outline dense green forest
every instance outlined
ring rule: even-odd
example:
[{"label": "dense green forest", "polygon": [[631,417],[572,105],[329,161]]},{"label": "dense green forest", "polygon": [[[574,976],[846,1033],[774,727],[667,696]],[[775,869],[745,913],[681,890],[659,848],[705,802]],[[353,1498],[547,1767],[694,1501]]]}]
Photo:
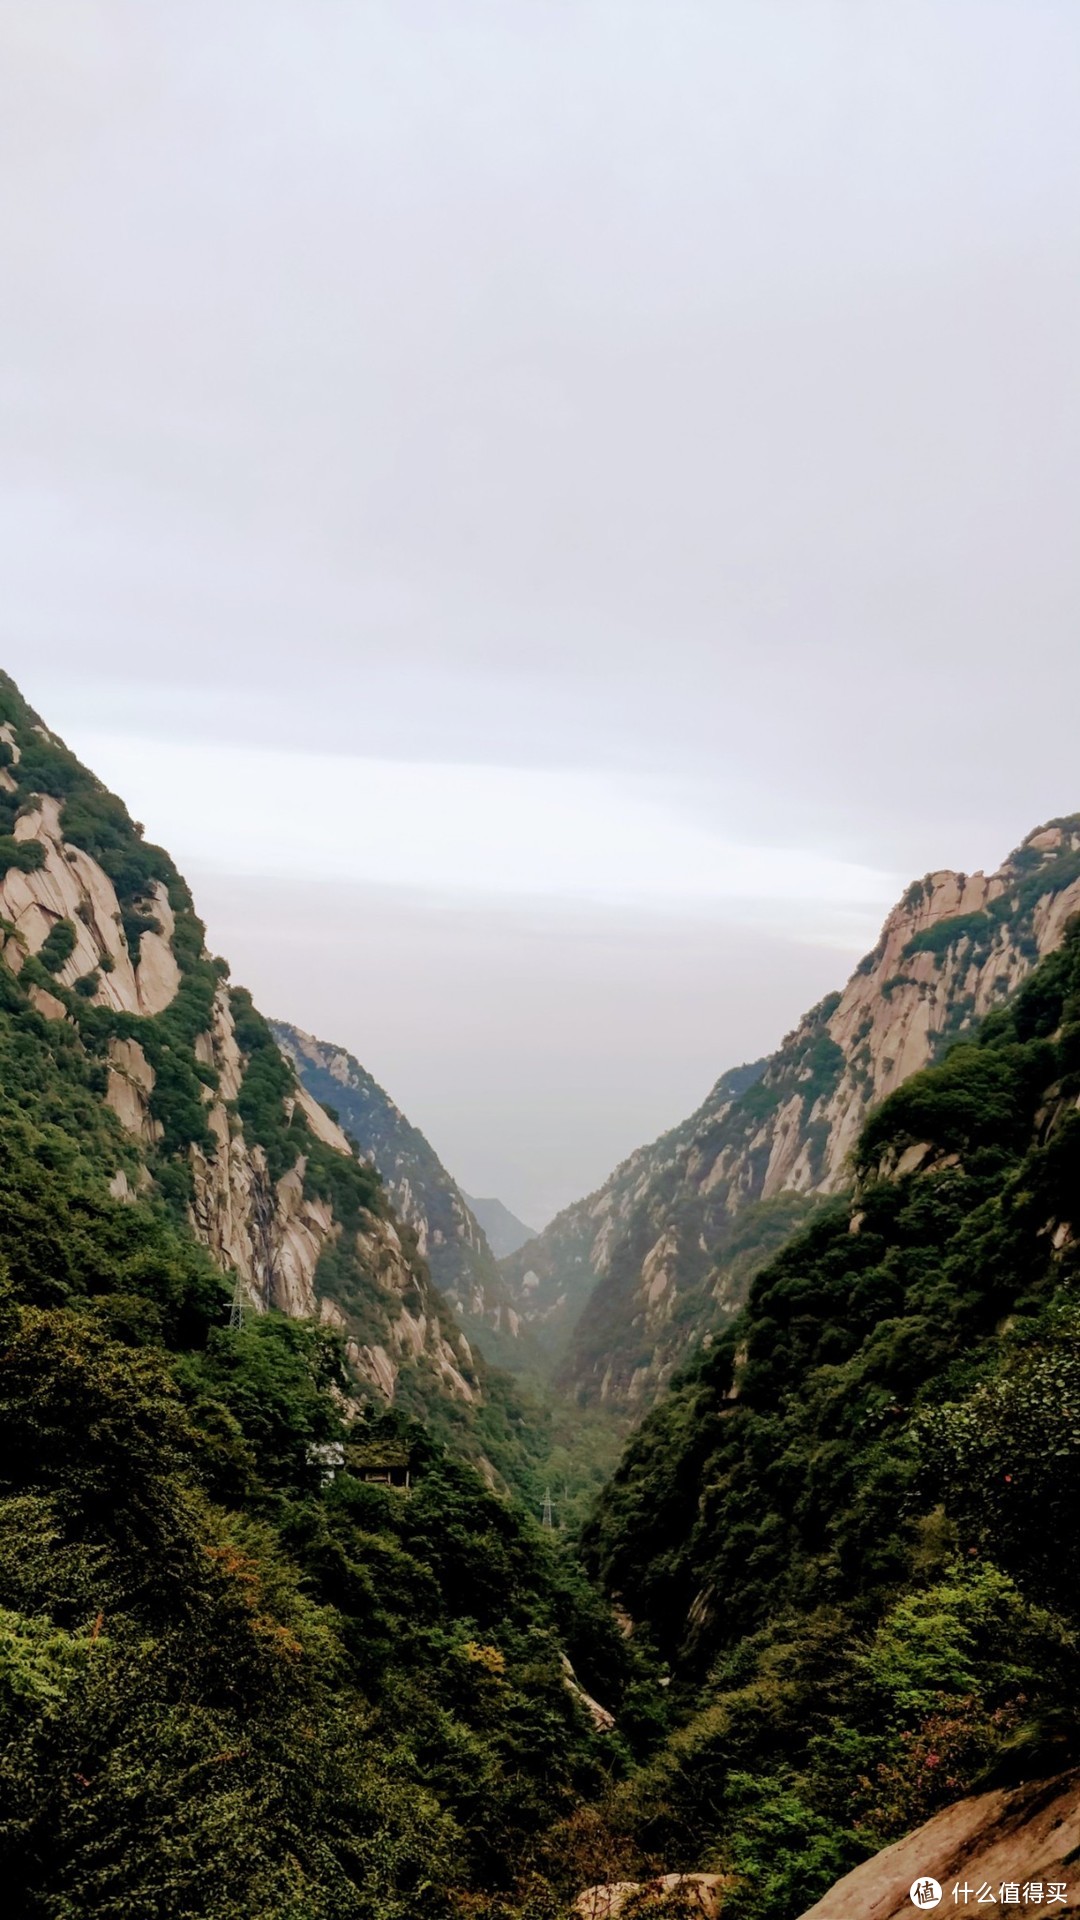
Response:
[{"label": "dense green forest", "polygon": [[[65,841],[91,852],[115,882],[133,952],[152,923],[150,887],[165,884],[177,922],[180,991],[156,1019],[110,1010],[56,976],[75,946],[70,936],[0,969],[0,1888],[19,1920],[338,1917],[558,1911],[581,1880],[579,1812],[632,1764],[625,1734],[600,1733],[565,1670],[618,1712],[632,1737],[643,1669],[565,1549],[506,1494],[513,1483],[537,1506],[536,1474],[560,1438],[543,1418],[531,1426],[509,1383],[491,1373],[478,1412],[423,1395],[423,1375],[403,1369],[395,1411],[361,1406],[335,1334],[271,1311],[230,1326],[231,1287],[189,1230],[189,1149],[205,1144],[207,1068],[194,1048],[222,979],[174,866],[3,682],[0,697],[22,748],[2,803],[9,828],[46,792],[61,802]],[[235,990],[230,1001],[245,1070],[233,1117],[279,1176],[303,1153],[306,1180],[348,1230],[387,1209],[376,1174],[316,1140],[290,1099],[296,1083],[248,996]],[[136,1144],[105,1101],[110,1040],[136,1037],[155,1069],[156,1144]],[[344,1233],[322,1278],[361,1314],[365,1304]],[[32,872],[31,842],[12,839],[13,861]],[[372,1480],[389,1458],[410,1487]],[[33,1002],[47,987],[53,1018]]]},{"label": "dense green forest", "polygon": [[[630,1763],[622,1737],[599,1735],[564,1681],[564,1648],[585,1685],[633,1718],[634,1665],[600,1602],[551,1540],[425,1429],[389,1411],[344,1423],[341,1353],[327,1332],[271,1313],[230,1332],[225,1282],[160,1204],[115,1202],[71,1133],[43,1065],[63,1028],[22,1010],[4,1064],[23,1061],[22,1083],[3,1075],[0,1206],[0,1885],[19,1916],[380,1916],[449,1912],[556,1911],[575,1880],[574,1812]],[[366,1480],[387,1450],[410,1467],[411,1491]]]},{"label": "dense green forest", "polygon": [[[271,1313],[230,1332],[225,1282],[158,1200],[121,1205],[106,1194],[92,1143],[112,1118],[62,1058],[77,1036],[26,1007],[20,983],[5,975],[0,1244],[5,1260],[0,1329],[0,1874],[25,1915],[392,1916],[414,1912],[554,1916],[588,1882],[660,1865],[730,1873],[729,1914],[790,1920],[849,1866],[978,1781],[1051,1769],[1076,1752],[1080,1701],[1075,1513],[1080,1497],[1080,1325],[1071,1234],[1080,1129],[1080,934],[1074,931],[1003,1013],[885,1104],[862,1136],[857,1198],[828,1207],[752,1281],[748,1307],[644,1424],[584,1534],[592,1588],[566,1552],[433,1435],[395,1412],[343,1423],[341,1355],[328,1333]],[[565,1682],[564,1648],[584,1685],[618,1714],[618,1732],[600,1734]],[[410,1492],[365,1477],[387,1457],[409,1464]],[[890,1170],[910,1142],[925,1143],[924,1167],[900,1180]],[[600,1585],[637,1623],[629,1643],[616,1631]]]},{"label": "dense green forest", "polygon": [[[851,1866],[981,1780],[1049,1771],[1076,1755],[1080,1738],[1080,1585],[1075,1517],[1080,1508],[1080,1305],[1073,1229],[1080,1161],[1080,927],[1073,923],[1063,949],[1044,960],[1015,999],[937,1066],[912,1078],[873,1115],[859,1142],[856,1197],[827,1208],[752,1281],[747,1308],[642,1426],[585,1533],[587,1563],[672,1667],[674,1729],[640,1773],[616,1792],[608,1818],[675,1866],[711,1866],[734,1876],[727,1912],[744,1920],[791,1920]],[[895,1178],[901,1153],[920,1145],[920,1170]]]}]

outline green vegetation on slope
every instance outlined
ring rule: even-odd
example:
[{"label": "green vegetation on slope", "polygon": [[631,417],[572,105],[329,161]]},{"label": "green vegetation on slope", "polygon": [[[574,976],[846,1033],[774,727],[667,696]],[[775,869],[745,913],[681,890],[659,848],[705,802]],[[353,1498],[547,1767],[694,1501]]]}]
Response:
[{"label": "green vegetation on slope", "polygon": [[[738,1212],[723,1181],[706,1190],[686,1176],[688,1155],[702,1168],[721,1160],[743,1161],[739,1194],[761,1193],[774,1142],[762,1125],[781,1107],[795,1100],[808,1135],[810,1182],[818,1178],[828,1128],[808,1119],[817,1103],[831,1097],[843,1071],[844,1055],[826,1029],[841,997],[835,992],[820,1002],[772,1058],[724,1074],[699,1112],[626,1165],[633,1170],[632,1192],[614,1233],[608,1228],[604,1271],[588,1296],[556,1377],[560,1385],[587,1400],[602,1383],[616,1405],[634,1404],[634,1375],[647,1382],[648,1404],[685,1355],[690,1337],[706,1338],[730,1313],[716,1308],[716,1271]],[[672,1244],[670,1263],[676,1289],[674,1312],[663,1321],[651,1320],[643,1305],[645,1264],[661,1238]],[[558,1221],[518,1257],[537,1262],[546,1238],[558,1227]]]},{"label": "green vegetation on slope", "polygon": [[[586,1876],[579,1809],[631,1765],[622,1735],[601,1735],[565,1680],[564,1649],[585,1684],[647,1738],[640,1667],[561,1544],[492,1491],[461,1453],[523,1470],[533,1446],[509,1384],[492,1376],[481,1408],[455,1404],[403,1367],[400,1409],[346,1420],[350,1384],[331,1333],[269,1312],[228,1329],[230,1286],[189,1232],[190,1147],[206,1145],[206,1100],[217,1076],[195,1053],[223,979],[169,863],[4,686],[0,693],[24,750],[10,816],[48,790],[112,873],[128,913],[149,919],[149,882],[166,884],[178,919],[179,992],[153,1020],[92,1005],[37,958],[0,971],[0,1885],[19,1920],[184,1920],[334,1920],[339,1916],[555,1914]],[[230,1118],[279,1175],[304,1155],[308,1191],[331,1199],[343,1226],[369,1225],[385,1203],[372,1170],[319,1144],[289,1097],[295,1084],[248,996],[230,997],[246,1073]],[[104,1101],[111,1039],[138,1039],[156,1075],[150,1110],[163,1129],[157,1145],[136,1143]],[[411,1490],[370,1482],[370,1462],[390,1454],[409,1463]],[[68,1017],[47,1019],[33,1008],[29,990],[46,985]],[[346,1249],[335,1283],[360,1291],[362,1275]],[[127,1199],[109,1192],[122,1173]]]},{"label": "green vegetation on slope", "polygon": [[[217,1089],[217,1073],[199,1057],[196,1044],[213,1026],[214,1002],[229,971],[224,961],[210,957],[188,889],[165,850],[149,845],[123,805],[43,725],[8,676],[0,673],[0,720],[13,730],[19,758],[4,741],[1,758],[16,788],[0,795],[0,826],[10,826],[48,795],[58,801],[64,839],[93,857],[113,881],[131,957],[137,961],[142,935],[158,926],[154,888],[163,884],[176,921],[171,943],[180,969],[180,987],[165,1010],[151,1017],[93,1004],[94,973],[67,987],[57,977],[74,948],[74,926],[58,919],[37,954],[25,960],[17,978],[0,963],[0,996],[14,1025],[0,1045],[18,1053],[32,1033],[39,1068],[30,1101],[39,1099],[47,1060],[60,1128],[76,1140],[85,1121],[98,1170],[107,1178],[120,1169],[136,1189],[146,1174],[178,1225],[186,1226],[195,1191],[191,1149],[214,1155],[206,1098]],[[229,1124],[264,1154],[270,1182],[299,1169],[306,1198],[329,1201],[342,1231],[327,1244],[316,1282],[351,1315],[351,1331],[376,1345],[386,1345],[389,1303],[357,1247],[357,1232],[387,1219],[390,1211],[380,1177],[367,1163],[332,1149],[315,1136],[295,1098],[297,1079],[246,990],[233,988],[228,998],[245,1069],[237,1100],[227,1103]],[[460,1353],[455,1358],[475,1405],[454,1400],[430,1355],[402,1356],[395,1395],[400,1405],[468,1458],[490,1464],[538,1510],[543,1488],[529,1462],[543,1450],[510,1383]],[[105,1093],[110,1044],[119,1038],[138,1041],[155,1076],[148,1109],[161,1138],[135,1146],[97,1104]],[[434,1304],[414,1235],[400,1235],[416,1287],[403,1303],[418,1315],[440,1311],[449,1334],[457,1332],[450,1312]],[[31,1013],[25,989],[43,987],[64,1006],[68,1020],[48,1022]],[[29,871],[42,863],[39,841],[11,842],[14,862]],[[70,1105],[81,1089],[81,1120]]]},{"label": "green vegetation on slope", "polygon": [[[920,930],[905,944],[904,957],[909,958],[922,951],[934,954],[939,968],[946,953],[966,942],[970,949],[969,959],[979,965],[988,957],[995,934],[1004,921],[1010,923],[1018,949],[1032,959],[1038,955],[1031,922],[1037,903],[1060,893],[1080,879],[1080,851],[1067,845],[1049,854],[1029,842],[1014,850],[1007,865],[1013,870],[1012,883],[985,908],[947,917]],[[1080,816],[1065,816],[1047,823],[1049,828],[1062,828],[1070,835],[1080,827]]]},{"label": "green vegetation on slope", "polygon": [[[634,1317],[634,1258],[643,1258],[658,1236],[660,1222],[669,1216],[678,1179],[680,1158],[698,1137],[711,1148],[718,1123],[715,1112],[739,1100],[763,1073],[767,1062],[760,1060],[728,1071],[716,1082],[705,1104],[682,1124],[622,1162],[602,1188],[563,1210],[543,1231],[498,1263],[517,1305],[538,1340],[563,1387],[577,1391],[576,1358],[580,1351],[589,1367],[602,1374],[613,1358],[624,1376],[632,1364],[622,1350],[622,1332]],[[684,1280],[701,1280],[710,1263],[710,1249],[701,1247],[697,1219],[688,1238]]]},{"label": "green vegetation on slope", "polygon": [[[543,1350],[524,1324],[512,1332],[513,1304],[485,1239],[460,1192],[424,1135],[405,1118],[382,1088],[350,1054],[278,1021],[268,1030],[288,1055],[308,1092],[330,1110],[367,1161],[374,1162],[398,1211],[423,1229],[426,1265],[438,1290],[447,1297],[471,1344],[482,1357],[483,1404],[479,1409],[453,1408],[422,1361],[406,1365],[396,1390],[396,1401],[467,1453],[478,1444],[537,1517],[550,1490],[557,1528],[575,1533],[617,1462],[629,1422],[605,1409],[571,1409],[546,1383]],[[325,1252],[319,1275],[320,1289],[349,1305],[358,1331],[377,1341],[380,1327],[366,1315],[363,1294],[348,1283],[346,1249],[334,1242]],[[260,1100],[260,1126],[277,1123],[282,1110],[278,1077],[287,1070],[267,1060],[266,1098]],[[260,1061],[249,1011],[237,1013],[238,1027],[252,1044],[251,1061]],[[265,1023],[260,1023],[259,1049],[270,1039]],[[474,1368],[461,1362],[470,1384],[479,1378]],[[413,1312],[424,1311],[419,1297],[410,1302]],[[503,1367],[515,1376],[512,1382],[494,1369]]]},{"label": "green vegetation on slope", "polygon": [[[586,1685],[618,1705],[632,1668],[603,1608],[546,1539],[426,1431],[389,1412],[343,1427],[341,1354],[327,1331],[267,1314],[230,1333],[224,1280],[159,1201],[115,1202],[102,1175],[124,1143],[86,1077],[94,1073],[74,1033],[19,1006],[0,1022],[0,1875],[11,1910],[30,1920],[288,1916],[375,1916],[557,1910],[575,1877],[574,1810],[629,1760],[621,1739],[598,1736],[565,1685],[559,1656],[565,1646]],[[381,1441],[409,1459],[413,1492],[365,1482],[365,1462]],[[326,1448],[345,1464],[328,1480]]]},{"label": "green vegetation on slope", "polygon": [[[328,1331],[269,1314],[227,1329],[228,1286],[186,1229],[191,1147],[205,1145],[209,1069],[194,1051],[222,981],[175,869],[2,683],[0,705],[23,746],[18,792],[0,803],[5,834],[37,791],[61,800],[65,831],[113,874],[133,949],[149,930],[159,881],[176,915],[181,990],[156,1020],[115,1014],[59,983],[65,935],[15,975],[0,966],[0,1885],[26,1919],[206,1920],[391,1920],[420,1911],[474,1920],[553,1919],[582,1885],[651,1863],[719,1867],[735,1875],[731,1920],[790,1920],[848,1866],[981,1778],[1051,1766],[1078,1749],[1076,1505],[1080,1497],[1080,1323],[1072,1233],[1080,1144],[1080,937],[1041,965],[1010,1009],[887,1102],[863,1134],[857,1202],[827,1204],[775,1259],[792,1210],[749,1214],[721,1260],[702,1248],[704,1283],[750,1299],[641,1430],[585,1533],[591,1565],[638,1623],[629,1647],[557,1542],[496,1495],[459,1455],[492,1461],[537,1504],[562,1450],[566,1517],[581,1498],[581,1447],[551,1408],[535,1423],[508,1382],[486,1375],[481,1408],[446,1400],[419,1361],[399,1377],[401,1410],[344,1421],[342,1352]],[[289,1096],[293,1081],[249,999],[230,997],[247,1072],[231,1117],[279,1176],[304,1158],[306,1188],[361,1225],[385,1205],[370,1171],[319,1146]],[[164,1137],[143,1154],[103,1102],[110,1039],[137,1037],[156,1073],[152,1110]],[[320,1276],[361,1322],[374,1304],[342,1235]],[[619,1734],[601,1736],[565,1682],[564,1647],[586,1686],[619,1714]],[[801,1085],[827,1091],[837,1068],[816,1027],[805,1035]],[[29,1004],[32,985],[59,997],[68,1020],[44,1020]],[[153,1184],[127,1205],[108,1193],[117,1172],[137,1191],[145,1157]],[[587,1472],[601,1472],[612,1436],[599,1424],[589,1439]],[[408,1464],[410,1492],[369,1478],[386,1461]],[[909,1145],[924,1150],[918,1174],[889,1177]],[[654,1651],[672,1670],[666,1694],[649,1684]]]},{"label": "green vegetation on slope", "polygon": [[515,1372],[537,1373],[541,1356],[527,1330],[520,1323],[485,1236],[465,1198],[420,1130],[412,1125],[380,1085],[347,1050],[322,1042],[284,1022],[273,1022],[272,1033],[290,1059],[307,1091],[334,1115],[360,1154],[377,1168],[398,1215],[419,1234],[433,1283],[447,1300],[470,1341],[491,1364]]},{"label": "green vegetation on slope", "polygon": [[[1031,1771],[1076,1752],[1080,1730],[1080,1563],[1072,1515],[1080,1502],[1080,1303],[1072,1225],[1080,1183],[1080,931],[1074,925],[1062,950],[1043,961],[1013,1002],[938,1066],[912,1078],[872,1117],[860,1141],[858,1198],[827,1209],[753,1281],[746,1310],[643,1425],[586,1533],[588,1561],[673,1666],[676,1727],[641,1775],[616,1795],[610,1817],[675,1866],[711,1865],[736,1874],[735,1920],[789,1920],[849,1867],[994,1770]],[[928,1146],[923,1170],[899,1180],[876,1176],[914,1142]]]}]

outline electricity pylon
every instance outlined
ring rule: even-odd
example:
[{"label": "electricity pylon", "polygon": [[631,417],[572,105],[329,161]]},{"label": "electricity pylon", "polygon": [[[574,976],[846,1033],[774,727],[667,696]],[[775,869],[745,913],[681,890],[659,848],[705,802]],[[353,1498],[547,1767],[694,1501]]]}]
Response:
[{"label": "electricity pylon", "polygon": [[237,1269],[233,1294],[230,1309],[229,1326],[231,1331],[238,1332],[243,1331],[245,1300],[243,1279],[241,1273]]}]

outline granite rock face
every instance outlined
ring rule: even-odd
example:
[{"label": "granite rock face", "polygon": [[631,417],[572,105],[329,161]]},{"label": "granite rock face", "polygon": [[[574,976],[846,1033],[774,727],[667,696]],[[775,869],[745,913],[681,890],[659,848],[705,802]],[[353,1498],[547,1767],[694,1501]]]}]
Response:
[{"label": "granite rock face", "polygon": [[76,980],[99,969],[101,974],[92,999],[98,1004],[122,1012],[151,1017],[165,1011],[178,989],[181,974],[173,951],[174,915],[164,887],[156,882],[150,902],[157,929],[143,932],[137,956],[131,956],[123,931],[121,908],[112,882],[91,855],[65,842],[60,822],[60,802],[54,796],[41,796],[36,806],[16,820],[12,837],[21,844],[35,840],[43,849],[44,863],[32,872],[11,867],[0,882],[0,912],[8,926],[3,945],[3,957],[16,973],[26,957],[38,954],[52,930],[60,921],[70,923],[74,934],[73,951],[56,974],[62,986],[73,986]]},{"label": "granite rock face", "polygon": [[[126,811],[39,721],[4,675],[3,694],[11,717],[0,724],[0,794],[10,812],[7,865],[0,873],[0,960],[23,985],[33,1014],[80,1031],[80,1009],[100,1010],[104,1029],[85,1043],[100,1052],[101,1097],[116,1124],[119,1164],[109,1186],[114,1197],[129,1202],[169,1181],[169,1162],[182,1161],[187,1223],[255,1313],[274,1307],[296,1316],[318,1318],[339,1328],[359,1387],[394,1400],[407,1376],[413,1411],[432,1395],[472,1409],[484,1400],[472,1347],[431,1279],[404,1190],[401,1217],[378,1191],[361,1225],[346,1227],[328,1194],[311,1186],[308,1162],[315,1146],[351,1159],[355,1150],[339,1124],[290,1071],[277,1118],[298,1135],[292,1162],[272,1171],[246,1097],[254,1064],[238,1035],[234,998],[223,963],[215,978],[185,886],[162,850],[148,849]],[[197,1097],[195,1111],[170,1138],[164,1121],[175,1066]],[[337,1300],[322,1282],[323,1255],[349,1241],[349,1298]],[[497,1293],[502,1285],[485,1242],[462,1204],[461,1234],[476,1243]],[[207,1010],[195,1033],[184,997]],[[83,843],[96,832],[103,840],[100,855]]]},{"label": "granite rock face", "polygon": [[[914,883],[888,917],[876,947],[858,966],[844,989],[814,1007],[771,1057],[723,1076],[691,1119],[623,1162],[599,1191],[566,1210],[541,1234],[500,1265],[521,1314],[541,1331],[553,1328],[564,1349],[558,1379],[576,1398],[643,1412],[690,1349],[742,1304],[755,1233],[773,1251],[776,1220],[790,1207],[794,1227],[814,1201],[845,1189],[851,1178],[849,1156],[868,1113],[910,1075],[940,1057],[942,1050],[1013,993],[1043,955],[1060,944],[1068,917],[1080,909],[1080,815],[1035,830],[993,875],[935,872]],[[734,1275],[727,1255],[733,1247],[739,1257]]]},{"label": "granite rock face", "polygon": [[484,1232],[462,1192],[424,1135],[412,1125],[387,1093],[346,1049],[324,1042],[285,1022],[274,1022],[272,1031],[296,1070],[306,1098],[332,1107],[359,1154],[379,1172],[397,1217],[414,1232],[418,1255],[426,1262],[433,1281],[473,1343],[492,1361],[516,1371],[538,1364],[536,1344],[501,1275]]}]

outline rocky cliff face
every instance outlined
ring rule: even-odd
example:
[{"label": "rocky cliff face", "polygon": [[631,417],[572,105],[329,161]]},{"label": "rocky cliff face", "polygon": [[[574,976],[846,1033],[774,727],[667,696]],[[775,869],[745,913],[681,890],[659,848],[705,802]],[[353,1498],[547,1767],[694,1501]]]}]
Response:
[{"label": "rocky cliff face", "polygon": [[115,1162],[108,1185],[119,1199],[156,1191],[182,1216],[254,1312],[276,1307],[296,1316],[317,1317],[339,1328],[359,1387],[423,1411],[426,1402],[450,1401],[465,1412],[482,1404],[484,1382],[467,1339],[431,1282],[416,1232],[394,1213],[375,1175],[358,1163],[343,1131],[296,1078],[246,994],[229,988],[225,964],[209,958],[187,889],[165,852],[148,845],[124,809],[41,723],[6,676],[0,678],[0,960],[17,988],[13,1004],[63,1030],[63,1045],[78,1053],[114,1120]]},{"label": "rocky cliff face", "polygon": [[[25,956],[37,954],[58,925],[70,926],[70,952],[54,973],[59,983],[72,988],[80,979],[93,978],[92,1003],[120,1012],[151,1017],[164,1011],[176,994],[180,973],[171,944],[176,923],[166,890],[160,881],[151,882],[145,899],[155,924],[143,932],[134,954],[127,947],[116,889],[96,861],[78,847],[66,844],[60,822],[61,802],[52,795],[35,796],[13,823],[12,840],[23,854],[40,848],[41,860],[32,870],[11,866],[0,881],[0,912],[4,919],[3,958],[18,971]],[[0,733],[15,755],[19,752],[8,725]],[[5,791],[18,793],[12,774],[4,768]]]},{"label": "rocky cliff face", "polygon": [[285,1022],[274,1022],[271,1031],[294,1066],[307,1097],[324,1113],[327,1106],[336,1113],[361,1156],[379,1172],[397,1217],[412,1230],[419,1255],[427,1262],[433,1282],[452,1308],[469,1337],[490,1360],[518,1371],[537,1359],[527,1325],[513,1303],[485,1235],[467,1201],[423,1134],[414,1127],[378,1083],[347,1050],[325,1043]]},{"label": "rocky cliff face", "polygon": [[[936,872],[913,884],[887,919],[876,948],[861,962],[844,989],[816,1006],[769,1060],[723,1077],[691,1120],[626,1161],[599,1192],[570,1208],[501,1268],[522,1309],[544,1325],[580,1315],[561,1369],[562,1383],[581,1398],[639,1410],[648,1405],[690,1348],[741,1305],[758,1238],[767,1258],[786,1207],[797,1225],[815,1197],[840,1191],[850,1180],[849,1155],[869,1110],[1015,990],[1041,955],[1060,944],[1066,922],[1080,907],[1080,815],[1034,831],[993,875]],[[732,1267],[730,1252],[738,1234],[740,1260]]]},{"label": "rocky cliff face", "polygon": [[[663,1223],[669,1198],[673,1197],[699,1115],[693,1117],[649,1147],[641,1148],[620,1165],[599,1191],[566,1209],[541,1233],[499,1264],[519,1311],[554,1364],[563,1361],[577,1325],[601,1279],[620,1271],[633,1255],[625,1235],[636,1224]],[[764,1071],[764,1061],[732,1071],[718,1081],[705,1105],[721,1116]],[[654,1278],[652,1265],[648,1276],[641,1275],[646,1293]],[[652,1240],[660,1247],[667,1236],[667,1228]],[[643,1250],[639,1263],[642,1270],[650,1252]],[[599,1397],[614,1400],[618,1397],[605,1392]]]}]

